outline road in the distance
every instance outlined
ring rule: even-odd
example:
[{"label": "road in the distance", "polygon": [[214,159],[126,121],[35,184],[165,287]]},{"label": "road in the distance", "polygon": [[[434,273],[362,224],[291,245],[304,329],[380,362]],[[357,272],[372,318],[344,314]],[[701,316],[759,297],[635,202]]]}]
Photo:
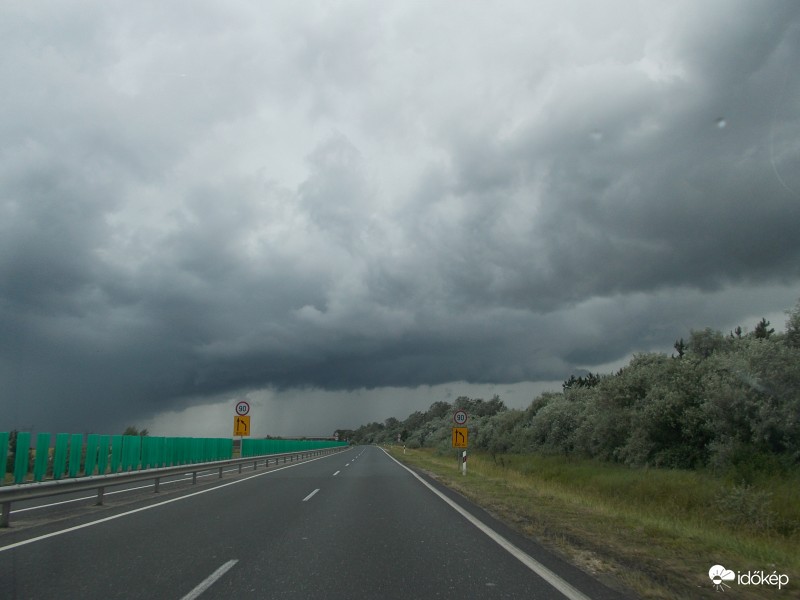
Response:
[{"label": "road in the distance", "polygon": [[[151,502],[126,515],[12,548],[0,537],[0,598],[244,598],[405,598],[505,598],[546,599],[566,597],[468,521],[377,447],[361,447],[320,459],[227,482],[185,498]],[[619,597],[577,570],[546,554],[525,539],[511,541],[546,565],[588,598]],[[49,533],[110,516],[107,512],[94,516],[85,514]],[[26,532],[27,540],[43,533],[34,528]],[[492,521],[484,514],[478,513],[483,522]]]}]

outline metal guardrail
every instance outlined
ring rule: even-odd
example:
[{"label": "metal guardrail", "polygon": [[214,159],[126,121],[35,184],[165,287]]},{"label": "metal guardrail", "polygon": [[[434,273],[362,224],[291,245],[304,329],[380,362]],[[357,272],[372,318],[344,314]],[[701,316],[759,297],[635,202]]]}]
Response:
[{"label": "metal guardrail", "polygon": [[223,470],[227,467],[238,465],[240,474],[244,465],[253,464],[253,470],[257,469],[260,462],[267,468],[272,460],[275,465],[301,459],[347,450],[347,446],[336,447],[224,460],[101,475],[27,483],[0,487],[0,527],[8,527],[10,522],[11,504],[16,502],[90,490],[98,490],[96,504],[102,506],[105,488],[147,480],[155,480],[154,493],[159,492],[160,480],[165,477],[192,473],[192,484],[196,484],[198,473],[219,470],[219,478],[223,478]]}]

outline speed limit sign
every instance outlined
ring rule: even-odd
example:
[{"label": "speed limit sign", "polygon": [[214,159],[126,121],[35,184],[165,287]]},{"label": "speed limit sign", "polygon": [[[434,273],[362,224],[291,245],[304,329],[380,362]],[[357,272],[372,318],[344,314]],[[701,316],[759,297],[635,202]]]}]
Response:
[{"label": "speed limit sign", "polygon": [[463,410],[459,410],[455,412],[453,419],[457,425],[464,425],[467,421],[467,413]]},{"label": "speed limit sign", "polygon": [[244,416],[248,414],[250,409],[249,403],[245,401],[239,401],[236,406],[236,414],[240,416]]}]

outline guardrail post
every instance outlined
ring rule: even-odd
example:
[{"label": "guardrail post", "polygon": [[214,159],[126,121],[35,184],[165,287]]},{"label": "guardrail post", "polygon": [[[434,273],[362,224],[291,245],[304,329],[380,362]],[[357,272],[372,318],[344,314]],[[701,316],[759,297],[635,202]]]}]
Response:
[{"label": "guardrail post", "polygon": [[238,473],[241,474],[242,472],[242,465],[243,464],[239,463],[238,468]]},{"label": "guardrail post", "polygon": [[159,493],[160,479],[160,477],[156,477],[154,481],[154,493]]},{"label": "guardrail post", "polygon": [[194,471],[192,474],[192,483],[193,485],[196,484],[197,480],[197,471]]},{"label": "guardrail post", "polygon": [[105,488],[101,486],[99,488],[98,486],[98,491],[96,505],[99,506],[103,504],[104,494]]},{"label": "guardrail post", "polygon": [[9,523],[11,508],[11,502],[3,502],[1,506],[2,512],[0,515],[0,527],[5,528],[9,527]]},{"label": "guardrail post", "polygon": [[223,476],[223,467],[220,467],[219,470],[219,478],[221,479]]}]

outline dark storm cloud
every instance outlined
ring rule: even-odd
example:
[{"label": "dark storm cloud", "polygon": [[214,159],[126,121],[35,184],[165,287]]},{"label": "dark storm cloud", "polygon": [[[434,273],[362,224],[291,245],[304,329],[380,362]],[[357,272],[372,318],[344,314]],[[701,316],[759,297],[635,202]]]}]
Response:
[{"label": "dark storm cloud", "polygon": [[[571,94],[557,95],[545,125],[540,121],[501,141],[494,130],[454,143],[455,171],[452,194],[469,199],[470,211],[463,220],[462,254],[479,266],[465,278],[461,264],[454,264],[454,286],[468,288],[477,297],[493,290],[492,303],[511,299],[547,311],[562,303],[599,295],[654,290],[679,284],[714,290],[729,283],[795,280],[800,272],[800,239],[793,230],[800,211],[797,175],[798,81],[785,58],[798,52],[797,8],[785,6],[769,15],[738,13],[735,31],[696,31],[706,42],[695,54],[679,56],[683,75],[670,82],[649,79],[643,71],[602,67],[598,76],[589,73],[563,86]],[[511,222],[519,233],[518,240],[501,236]],[[517,195],[527,198],[527,210],[506,199]],[[793,178],[787,189],[774,171]],[[690,38],[687,46],[702,46],[700,39]],[[721,39],[722,50],[712,43]]]},{"label": "dark storm cloud", "polygon": [[635,351],[666,348],[691,327],[720,326],[790,307],[800,290],[800,80],[793,70],[800,57],[800,10],[794,2],[774,2],[769,10],[744,3],[650,5],[638,11],[625,2],[598,10],[590,3],[463,7],[438,21],[425,3],[389,9],[369,3],[298,10],[291,3],[177,6],[142,3],[116,11],[18,5],[5,8],[0,74],[11,90],[0,99],[0,362],[3,427],[23,427],[103,430],[250,390],[296,389],[414,388],[460,381],[487,384],[561,379],[577,369],[612,363]]}]

